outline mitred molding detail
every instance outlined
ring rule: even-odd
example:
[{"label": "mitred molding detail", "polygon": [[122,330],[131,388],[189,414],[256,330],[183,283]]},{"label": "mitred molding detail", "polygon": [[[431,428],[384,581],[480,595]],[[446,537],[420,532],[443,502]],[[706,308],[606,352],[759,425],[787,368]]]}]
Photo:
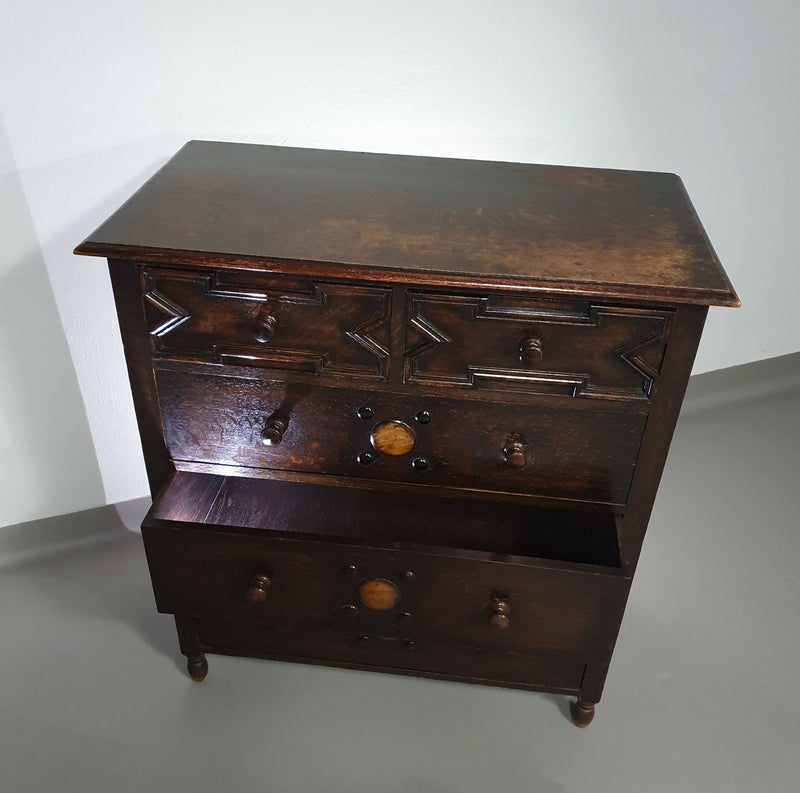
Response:
[{"label": "mitred molding detail", "polygon": [[632,367],[643,377],[643,392],[649,397],[654,380],[660,372],[663,361],[665,348],[665,339],[666,321],[660,329],[620,347],[615,351],[618,356]]},{"label": "mitred molding detail", "polygon": [[[544,300],[531,299],[520,305],[507,298],[427,295],[410,295],[406,337],[405,376],[408,381],[472,387],[491,387],[579,398],[597,398],[631,401],[648,401],[663,359],[671,311],[667,310],[594,305],[575,301],[557,305]],[[531,337],[541,341],[542,357],[532,365],[520,360],[520,341]],[[548,326],[561,326],[559,332],[549,335]]]},{"label": "mitred molding detail", "polygon": [[[387,378],[389,366],[390,289],[340,284],[319,284],[306,279],[259,275],[257,280],[239,272],[235,281],[229,273],[149,268],[144,275],[144,298],[171,318],[153,331],[153,353],[162,358],[318,373],[326,370],[337,374]],[[254,328],[260,315],[265,312],[274,318],[276,330],[268,341],[255,339]],[[192,317],[196,320],[165,340],[164,336]]]},{"label": "mitred molding detail", "polygon": [[408,325],[418,334],[419,340],[416,344],[411,345],[407,340],[406,358],[413,362],[421,355],[440,344],[450,342],[451,338],[426,319],[419,313],[418,306],[414,306]]},{"label": "mitred molding detail", "polygon": [[168,319],[149,331],[150,335],[154,337],[162,338],[170,332],[182,324],[190,318],[190,314],[156,289],[151,287],[144,295],[144,299],[162,313],[167,315]]},{"label": "mitred molding detail", "polygon": [[383,345],[374,338],[371,334],[387,322],[388,318],[387,314],[384,310],[384,313],[377,314],[359,325],[351,331],[347,331],[345,335],[360,345],[381,360],[388,360],[390,353],[388,347]]}]

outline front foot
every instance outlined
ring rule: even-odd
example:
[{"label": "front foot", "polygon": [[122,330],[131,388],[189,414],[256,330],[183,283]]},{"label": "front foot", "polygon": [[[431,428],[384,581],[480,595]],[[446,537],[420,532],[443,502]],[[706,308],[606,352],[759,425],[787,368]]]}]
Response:
[{"label": "front foot", "polygon": [[570,713],[574,724],[581,728],[587,727],[593,719],[595,714],[595,705],[586,703],[579,698],[576,701],[570,702]]},{"label": "front foot", "polygon": [[200,652],[198,655],[187,657],[187,670],[192,680],[196,682],[202,682],[206,678],[208,671],[208,663],[204,654]]}]

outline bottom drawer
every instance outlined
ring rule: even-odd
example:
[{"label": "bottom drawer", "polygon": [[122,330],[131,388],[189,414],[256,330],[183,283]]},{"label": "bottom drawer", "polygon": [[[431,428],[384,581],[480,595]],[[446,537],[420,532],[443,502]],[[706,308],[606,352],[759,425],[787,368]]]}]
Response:
[{"label": "bottom drawer", "polygon": [[[520,655],[554,655],[582,662],[608,660],[621,620],[630,579],[613,561],[616,532],[613,516],[562,510],[544,510],[525,504],[505,504],[419,496],[398,498],[395,494],[260,480],[226,480],[197,474],[179,474],[144,522],[142,529],[158,610],[189,617],[241,624],[241,635],[291,643],[266,652],[305,655],[293,643],[301,637],[329,659],[348,660],[335,652],[374,654],[376,663],[392,665],[413,646],[414,658],[425,657],[437,646],[470,648],[478,664],[483,654]],[[606,565],[573,560],[606,560]]]},{"label": "bottom drawer", "polygon": [[568,655],[585,660],[605,660],[614,641],[627,589],[624,577],[588,571],[587,566],[550,564],[545,560],[501,561],[483,553],[469,554],[353,546],[347,543],[268,538],[235,530],[147,527],[142,530],[159,611],[187,616],[227,619],[263,626],[263,630],[296,631],[311,636],[328,632],[344,644],[365,635],[371,643],[387,647],[401,646],[407,640],[419,645],[439,643],[490,648],[508,652],[542,652]]},{"label": "bottom drawer", "polygon": [[201,645],[205,651],[241,656],[258,657],[404,674],[561,693],[574,693],[579,690],[584,671],[584,663],[575,659],[526,653],[505,652],[487,648],[451,645],[433,641],[421,640],[412,642],[391,637],[370,636],[365,642],[355,637],[347,641],[335,631],[318,631],[311,634],[288,630],[279,630],[268,626],[220,620],[198,619],[197,626]]}]

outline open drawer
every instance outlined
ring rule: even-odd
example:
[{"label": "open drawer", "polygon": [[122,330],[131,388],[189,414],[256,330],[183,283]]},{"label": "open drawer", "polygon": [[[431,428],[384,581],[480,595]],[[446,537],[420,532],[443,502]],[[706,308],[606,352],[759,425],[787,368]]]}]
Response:
[{"label": "open drawer", "polygon": [[615,519],[612,513],[541,509],[524,503],[494,502],[178,472],[157,500],[143,524],[143,535],[159,611],[200,618],[241,621],[308,639],[315,635],[347,645],[358,641],[405,649],[433,643],[518,652],[545,652],[586,660],[607,658],[628,592],[629,578],[619,563]]}]

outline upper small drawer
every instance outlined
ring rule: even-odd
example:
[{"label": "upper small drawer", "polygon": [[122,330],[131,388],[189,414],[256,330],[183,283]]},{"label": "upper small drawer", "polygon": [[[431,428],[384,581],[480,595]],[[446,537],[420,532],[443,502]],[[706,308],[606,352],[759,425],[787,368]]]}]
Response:
[{"label": "upper small drawer", "polygon": [[315,282],[310,279],[244,271],[224,271],[147,268],[142,273],[143,304],[154,357],[271,368],[275,369],[384,379],[388,377],[391,290],[383,288]]},{"label": "upper small drawer", "polygon": [[458,386],[494,388],[544,394],[624,400],[648,400],[653,380],[658,376],[665,351],[671,311],[510,296],[439,295],[411,291],[408,296],[404,365],[406,381]]}]

